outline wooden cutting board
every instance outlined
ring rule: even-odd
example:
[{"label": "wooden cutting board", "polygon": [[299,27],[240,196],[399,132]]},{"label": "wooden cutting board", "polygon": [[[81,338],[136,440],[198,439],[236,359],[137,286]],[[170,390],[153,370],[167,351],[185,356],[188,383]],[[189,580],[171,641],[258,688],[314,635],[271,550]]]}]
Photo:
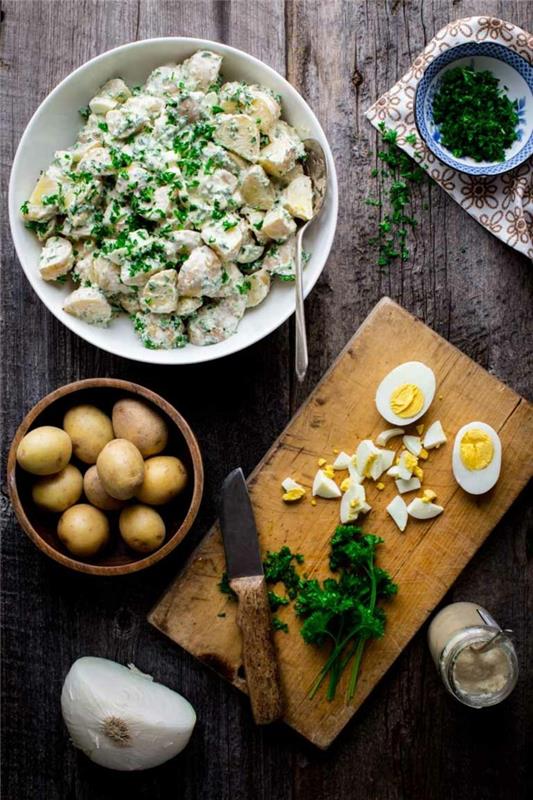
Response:
[{"label": "wooden cutting board", "polygon": [[[286,703],[285,721],[321,749],[329,746],[432,611],[533,474],[533,409],[526,401],[388,298],[384,298],[373,310],[331,368],[248,479],[263,551],[277,550],[285,544],[305,556],[304,572],[310,577],[326,577],[330,537],[338,521],[339,501],[318,499],[312,507],[309,496],[293,507],[282,503],[280,482],[289,475],[310,488],[320,456],[333,461],[335,448],[351,453],[362,438],[373,438],[388,425],[378,415],[374,401],[376,387],[388,370],[405,361],[418,359],[434,369],[438,384],[435,398],[423,421],[441,420],[449,442],[431,453],[425,466],[424,488],[433,488],[445,510],[441,517],[425,522],[410,519],[405,534],[400,533],[384,509],[397,491],[390,477],[381,493],[367,480],[367,499],[373,509],[363,521],[364,530],[381,535],[386,541],[379,549],[378,564],[389,570],[400,587],[397,597],[387,605],[386,636],[366,646],[356,697],[349,705],[345,703],[344,681],[333,702],[328,702],[321,691],[310,701],[307,692],[324,661],[326,653],[304,643],[299,633],[299,623],[291,607],[280,609],[279,616],[289,623],[289,633],[277,632],[275,636]],[[236,604],[219,592],[218,582],[226,566],[219,528],[216,524],[193,554],[188,564],[149,616],[150,623],[245,692],[240,635],[235,622]],[[463,424],[476,420],[484,421],[498,430],[503,446],[502,473],[496,487],[485,497],[468,496],[456,485],[450,469],[454,435]],[[388,446],[401,446],[401,439],[393,439]]]}]

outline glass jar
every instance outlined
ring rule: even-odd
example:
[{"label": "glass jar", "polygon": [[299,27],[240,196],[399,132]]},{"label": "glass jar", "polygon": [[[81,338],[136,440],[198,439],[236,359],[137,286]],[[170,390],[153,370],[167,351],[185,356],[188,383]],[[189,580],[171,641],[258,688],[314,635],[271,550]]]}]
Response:
[{"label": "glass jar", "polygon": [[468,706],[478,708],[497,704],[507,697],[515,687],[518,675],[518,662],[514,646],[506,631],[502,630],[487,610],[477,604],[469,602],[456,602],[442,609],[433,619],[428,629],[428,642],[432,656],[446,688],[456,699]]}]

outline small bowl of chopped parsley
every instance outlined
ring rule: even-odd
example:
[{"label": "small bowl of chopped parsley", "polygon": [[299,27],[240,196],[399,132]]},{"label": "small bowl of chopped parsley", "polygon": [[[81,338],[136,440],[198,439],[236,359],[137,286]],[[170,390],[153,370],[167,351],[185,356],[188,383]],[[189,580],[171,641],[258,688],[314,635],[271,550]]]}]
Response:
[{"label": "small bowl of chopped parsley", "polygon": [[417,87],[415,102],[415,118],[419,133],[428,147],[440,161],[461,172],[481,176],[499,174],[513,169],[533,155],[533,68],[520,56],[511,49],[500,44],[469,42],[443,52],[427,68]]}]

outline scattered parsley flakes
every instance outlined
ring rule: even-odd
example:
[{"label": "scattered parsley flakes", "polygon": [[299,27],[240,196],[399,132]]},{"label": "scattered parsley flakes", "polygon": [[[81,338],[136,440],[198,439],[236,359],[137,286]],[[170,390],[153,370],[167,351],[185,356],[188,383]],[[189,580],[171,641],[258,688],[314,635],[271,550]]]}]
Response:
[{"label": "scattered parsley flakes", "polygon": [[[382,121],[378,126],[386,148],[378,152],[378,157],[383,164],[381,170],[374,168],[371,173],[373,177],[381,176],[383,180],[382,192],[388,201],[388,209],[378,224],[377,235],[370,239],[369,243],[378,246],[377,266],[386,266],[397,260],[404,262],[410,257],[407,245],[408,230],[416,227],[418,221],[404,212],[411,200],[411,188],[424,180],[425,171],[397,145],[397,131],[387,128]],[[384,204],[382,199],[368,196],[365,201],[366,205],[381,208]],[[415,134],[410,134],[405,137],[405,141],[412,146],[416,146],[417,140]]]}]

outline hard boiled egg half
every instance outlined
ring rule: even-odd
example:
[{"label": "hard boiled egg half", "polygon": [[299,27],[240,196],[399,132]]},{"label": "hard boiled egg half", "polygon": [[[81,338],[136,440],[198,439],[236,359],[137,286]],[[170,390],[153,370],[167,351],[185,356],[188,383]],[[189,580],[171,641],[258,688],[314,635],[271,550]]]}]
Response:
[{"label": "hard boiled egg half", "polygon": [[378,411],[385,420],[392,424],[400,426],[412,423],[421,417],[428,409],[434,398],[436,385],[435,375],[431,369],[421,362],[411,361],[399,365],[386,375],[379,385],[376,394],[376,404]]},{"label": "hard boiled egg half", "polygon": [[455,439],[452,457],[453,474],[458,484],[468,493],[477,495],[483,494],[491,489],[497,481],[501,470],[501,444],[499,436],[493,428],[486,423],[475,421],[462,427],[457,434]]}]

